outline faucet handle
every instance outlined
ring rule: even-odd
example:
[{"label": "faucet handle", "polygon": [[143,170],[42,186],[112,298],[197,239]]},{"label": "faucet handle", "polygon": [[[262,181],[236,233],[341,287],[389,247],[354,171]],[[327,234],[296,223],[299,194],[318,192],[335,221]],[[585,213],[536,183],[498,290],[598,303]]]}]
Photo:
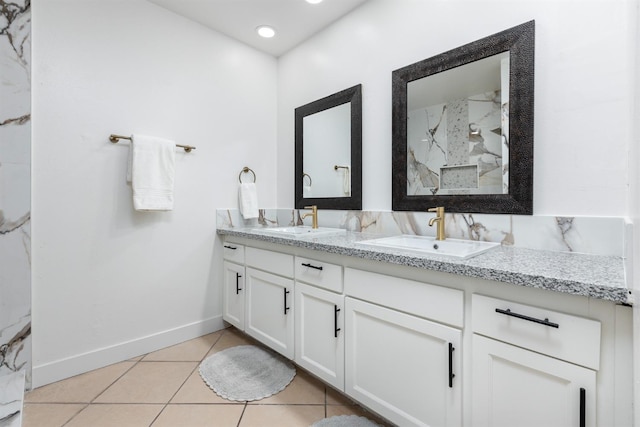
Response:
[{"label": "faucet handle", "polygon": [[315,212],[317,210],[317,206],[315,205],[311,205],[313,206],[305,206],[304,209],[311,209]]},{"label": "faucet handle", "polygon": [[432,208],[430,208],[429,207],[428,212],[436,212],[438,216],[444,215],[444,207],[436,207]]}]

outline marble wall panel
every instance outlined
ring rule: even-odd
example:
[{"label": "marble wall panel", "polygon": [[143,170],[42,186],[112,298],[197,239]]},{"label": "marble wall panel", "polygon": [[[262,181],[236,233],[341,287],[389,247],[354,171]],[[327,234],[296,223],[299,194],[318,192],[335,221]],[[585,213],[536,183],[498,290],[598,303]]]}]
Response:
[{"label": "marble wall panel", "polygon": [[31,85],[30,67],[31,53],[31,17],[30,0],[0,0],[0,100],[0,187],[0,378],[26,375],[27,387],[30,387],[31,367],[31,277],[30,183]]},{"label": "marble wall panel", "polygon": [[22,424],[22,415],[24,394],[25,382],[24,370],[19,372],[0,377],[0,426],[5,427],[20,427]]},{"label": "marble wall panel", "polygon": [[[446,214],[446,237],[451,238],[497,242],[507,245],[533,249],[615,256],[624,256],[625,232],[625,222],[623,218],[613,217],[572,217],[466,214]],[[384,235],[405,234],[435,236],[435,228],[428,226],[429,219],[433,217],[434,213],[424,212],[339,211],[333,210],[319,210],[319,226],[343,228],[352,231]],[[287,209],[260,210],[260,219],[246,221],[242,219],[237,209],[218,209],[217,214],[217,228],[236,228],[301,225],[303,221],[299,218],[305,210]],[[310,219],[305,219],[304,223],[310,226]]]}]

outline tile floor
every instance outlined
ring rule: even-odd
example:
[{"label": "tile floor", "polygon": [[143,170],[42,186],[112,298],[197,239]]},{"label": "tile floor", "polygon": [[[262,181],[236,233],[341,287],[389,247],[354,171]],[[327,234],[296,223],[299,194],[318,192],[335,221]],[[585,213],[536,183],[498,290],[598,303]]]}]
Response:
[{"label": "tile floor", "polygon": [[233,346],[257,343],[232,327],[202,337],[36,389],[25,395],[23,427],[196,427],[204,426],[225,427],[306,427],[323,418],[336,415],[351,414],[364,416],[382,425],[388,425],[299,368],[294,379],[285,390],[271,397],[252,402],[231,402],[217,396],[201,379],[198,372],[199,363],[213,353]]}]

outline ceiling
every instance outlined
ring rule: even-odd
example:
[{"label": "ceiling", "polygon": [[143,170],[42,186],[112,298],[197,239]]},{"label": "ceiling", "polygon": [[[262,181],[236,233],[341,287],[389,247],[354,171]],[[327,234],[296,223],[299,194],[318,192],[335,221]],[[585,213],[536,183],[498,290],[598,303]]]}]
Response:
[{"label": "ceiling", "polygon": [[[269,54],[278,57],[339,19],[368,0],[324,0],[318,4],[311,4],[304,0],[147,0],[153,3]],[[256,28],[261,25],[268,25],[276,29],[276,36],[268,40],[257,35]]]}]

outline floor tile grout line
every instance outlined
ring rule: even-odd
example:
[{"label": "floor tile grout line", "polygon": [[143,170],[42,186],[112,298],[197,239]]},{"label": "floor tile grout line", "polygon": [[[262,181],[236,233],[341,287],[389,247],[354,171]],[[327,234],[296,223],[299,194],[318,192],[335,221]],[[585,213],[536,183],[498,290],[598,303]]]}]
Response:
[{"label": "floor tile grout line", "polygon": [[248,402],[245,402],[244,406],[237,423],[236,427],[240,427],[243,417],[247,408]]},{"label": "floor tile grout line", "polygon": [[82,412],[88,407],[90,406],[90,402],[89,404],[85,404],[84,407],[74,414],[71,418],[61,425],[61,427],[63,427],[69,424],[76,416]]},{"label": "floor tile grout line", "polygon": [[[164,405],[149,425],[151,427],[158,419],[171,403],[171,402],[185,385],[189,379],[199,367],[202,362],[217,343],[225,334],[226,328],[210,346],[204,354],[196,364],[190,373],[186,377],[182,383]],[[143,359],[139,360],[143,362]]]},{"label": "floor tile grout line", "polygon": [[[92,405],[95,400],[127,373],[142,360],[141,359],[134,362],[132,366],[131,366],[120,375],[113,381],[108,385],[89,402],[90,403],[83,402],[80,404],[84,404],[84,407],[77,412],[68,420],[60,426],[63,427],[67,425],[81,413],[87,409],[88,407]],[[130,360],[126,360],[125,362]],[[118,362],[121,363],[123,362]]]},{"label": "floor tile grout line", "polygon": [[162,408],[154,418],[149,425],[149,427],[151,427],[157,420],[164,411],[168,405],[168,403],[166,404],[164,404]]},{"label": "floor tile grout line", "polygon": [[125,375],[128,373],[136,366],[141,362],[142,362],[142,359],[135,361],[132,366],[131,366],[120,375],[92,399],[88,404],[92,404],[101,396],[111,387],[117,382]]},{"label": "floor tile grout line", "polygon": [[324,418],[327,418],[327,404],[328,398],[327,394],[328,394],[327,390],[327,386],[325,386],[324,389]]}]

